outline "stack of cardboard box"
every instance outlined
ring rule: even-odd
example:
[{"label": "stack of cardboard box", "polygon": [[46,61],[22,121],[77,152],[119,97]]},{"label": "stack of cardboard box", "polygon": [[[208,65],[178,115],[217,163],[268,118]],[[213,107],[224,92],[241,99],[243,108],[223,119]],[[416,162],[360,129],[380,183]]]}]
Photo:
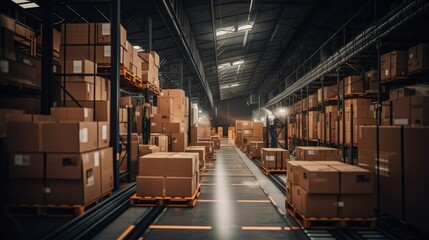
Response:
[{"label": "stack of cardboard box", "polygon": [[249,145],[248,152],[253,158],[261,158],[261,149],[266,146],[264,141],[250,141]]},{"label": "stack of cardboard box", "polygon": [[341,161],[342,155],[340,150],[335,148],[324,147],[316,146],[312,147],[308,146],[299,146],[297,147],[296,148],[296,158],[297,160],[306,161]]},{"label": "stack of cardboard box", "polygon": [[[9,194],[12,203],[53,204],[80,204],[84,205],[94,201],[112,190],[113,186],[113,156],[112,149],[108,147],[109,143],[109,126],[108,122],[93,121],[92,110],[87,108],[51,108],[52,116],[48,117],[33,115],[32,122],[9,122],[7,128],[8,135],[6,139],[7,148],[10,153],[10,163],[11,181]],[[27,136],[23,141],[22,136]]]},{"label": "stack of cardboard box", "polygon": [[159,88],[159,81],[158,76],[160,64],[160,60],[159,56],[156,52],[152,51],[149,53],[143,52],[139,52],[138,55],[142,60],[141,63],[141,67],[142,71],[141,72],[141,76],[143,83],[149,83],[156,87],[157,88]]},{"label": "stack of cardboard box", "polygon": [[387,82],[395,79],[402,78],[406,78],[408,75],[408,52],[406,51],[392,51],[381,56],[381,82]]},{"label": "stack of cardboard box", "polygon": [[345,78],[344,77],[345,91],[345,95],[361,94],[365,93],[366,89],[367,89],[369,84],[368,85],[367,79],[360,76],[349,76]]},{"label": "stack of cardboard box", "polygon": [[140,157],[139,162],[139,176],[137,177],[136,188],[137,196],[148,197],[192,197],[198,189],[200,180],[199,174],[199,153],[188,152],[186,153],[153,153]]},{"label": "stack of cardboard box", "polygon": [[151,133],[150,138],[150,144],[155,145],[159,147],[160,152],[168,152],[169,144],[169,136],[164,134],[158,133]]},{"label": "stack of cardboard box", "polygon": [[410,48],[409,47],[408,54],[408,71],[409,75],[411,75],[419,72],[424,71],[429,69],[429,60],[428,43],[422,43],[417,45]]},{"label": "stack of cardboard box", "polygon": [[268,170],[272,169],[279,170],[286,170],[286,164],[290,159],[289,151],[282,148],[261,148],[261,159],[262,167],[263,167]]},{"label": "stack of cardboard box", "polygon": [[373,216],[374,199],[372,194],[374,186],[370,172],[364,169],[339,162],[331,162],[327,161],[321,162],[297,161],[289,161],[287,164],[287,174],[288,178],[286,184],[288,192],[286,200],[288,204],[294,207],[297,212],[307,217],[314,217],[333,218],[337,217],[344,218],[368,218]]},{"label": "stack of cardboard box", "polygon": [[[376,119],[370,109],[371,103],[371,99],[350,99],[345,101],[345,125],[341,120],[340,131],[340,141],[342,141],[342,137],[343,133],[342,128],[344,125],[345,129],[345,143],[351,145],[352,141],[354,146],[358,145],[358,139],[359,127],[361,126],[376,125]],[[353,140],[351,139],[353,134]]]},{"label": "stack of cardboard box", "polygon": [[194,146],[198,146],[201,147],[201,146],[205,147],[206,159],[209,160],[214,160],[214,142],[212,141],[199,141],[195,142],[192,142],[190,145],[194,147]]},{"label": "stack of cardboard box", "polygon": [[199,154],[199,167],[200,171],[205,169],[206,167],[206,148],[203,146],[189,146],[186,150],[185,152],[195,152]]},{"label": "stack of cardboard box", "polygon": [[[363,126],[360,130],[359,138],[360,142],[358,150],[358,161],[360,166],[370,171],[375,180],[379,174],[380,180],[380,209],[383,213],[401,220],[419,229],[424,237],[429,237],[427,212],[429,212],[429,205],[425,202],[429,195],[429,189],[422,183],[426,181],[427,171],[429,165],[427,142],[429,135],[429,128],[421,126],[410,127],[408,126],[381,126],[379,129],[379,141],[377,145],[377,130],[376,126]],[[377,161],[377,146],[379,146],[379,161]]]},{"label": "stack of cardboard box", "polygon": [[228,127],[228,140],[234,140],[235,138],[235,131],[236,133],[235,127]]},{"label": "stack of cardboard box", "polygon": [[263,122],[255,122],[249,121],[237,120],[235,125],[236,133],[235,144],[241,148],[245,150],[245,149],[250,141],[262,141],[263,139]]},{"label": "stack of cardboard box", "polygon": [[169,89],[163,91],[162,95],[158,97],[158,113],[153,115],[151,123],[151,132],[158,133],[162,133],[169,137],[169,150],[175,152],[181,152],[185,151],[188,145],[188,118],[186,113],[189,113],[186,102],[185,93],[182,89]]}]

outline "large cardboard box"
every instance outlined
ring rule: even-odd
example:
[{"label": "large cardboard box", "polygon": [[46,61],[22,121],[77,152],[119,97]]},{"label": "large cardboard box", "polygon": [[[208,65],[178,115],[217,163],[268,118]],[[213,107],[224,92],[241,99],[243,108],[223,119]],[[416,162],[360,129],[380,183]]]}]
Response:
[{"label": "large cardboard box", "polygon": [[136,185],[136,192],[137,196],[147,196],[158,197],[162,197],[166,196],[165,193],[165,178],[163,177],[155,177],[137,176]]},{"label": "large cardboard box", "polygon": [[356,166],[348,165],[331,165],[332,168],[338,170],[340,175],[340,194],[370,194],[373,192],[374,184],[372,175],[370,171]]},{"label": "large cardboard box", "polygon": [[184,133],[184,124],[183,124],[179,122],[170,122],[166,123],[162,123],[163,127],[163,133]]},{"label": "large cardboard box", "polygon": [[172,120],[173,119],[173,115],[171,114],[153,114],[153,117],[151,119],[152,122],[161,123],[170,123]]},{"label": "large cardboard box", "polygon": [[339,172],[336,170],[328,166],[321,166],[301,165],[302,173],[300,176],[299,181],[300,186],[307,192],[312,194],[315,193],[339,193]]},{"label": "large cardboard box", "polygon": [[151,133],[162,133],[163,131],[163,124],[158,122],[151,122]]},{"label": "large cardboard box", "polygon": [[343,218],[369,218],[374,217],[374,205],[372,204],[374,201],[375,195],[369,194],[340,194],[339,196],[338,213],[338,217]]},{"label": "large cardboard box", "polygon": [[379,75],[377,70],[370,70],[372,71],[365,72],[365,80],[368,84],[368,87],[367,87],[370,93],[377,93],[378,91],[378,83]]},{"label": "large cardboard box", "polygon": [[165,165],[165,176],[170,177],[193,177],[196,172],[198,169],[198,153],[187,153],[186,155],[177,153],[178,154],[173,154],[169,156],[165,159],[166,164]]},{"label": "large cardboard box", "polygon": [[[88,74],[88,76],[66,76],[66,81],[69,82],[81,82],[94,83],[94,80],[95,76],[89,76],[92,74],[96,74],[97,72],[97,65],[92,61],[85,59],[75,59],[73,60],[67,60],[66,63],[65,68],[63,65],[61,68],[65,74]],[[60,61],[60,65],[61,64],[65,63],[62,61]]]},{"label": "large cardboard box", "polygon": [[8,136],[6,139],[6,143],[7,151],[9,152],[28,153],[26,152],[35,153],[42,152],[46,151],[43,131],[45,125],[49,123],[45,122],[8,122],[7,127]]},{"label": "large cardboard box", "polygon": [[170,137],[164,134],[156,133],[151,133],[150,140],[150,144],[158,146],[160,148],[160,152],[168,152],[169,138]]},{"label": "large cardboard box", "polygon": [[91,151],[97,149],[98,136],[97,133],[97,122],[62,122],[56,123],[50,122],[42,125],[43,131],[43,139],[44,151],[52,153],[78,153]]},{"label": "large cardboard box", "polygon": [[300,213],[302,212],[302,195],[304,190],[300,187],[297,185],[292,185],[292,192],[291,197],[293,206],[294,206],[296,211]]},{"label": "large cardboard box", "polygon": [[48,154],[46,162],[46,171],[47,185],[50,190],[49,194],[47,194],[47,204],[86,204],[97,199],[101,193],[101,176],[99,153],[98,151],[94,151],[81,154],[77,153],[77,154],[64,153],[58,154]]},{"label": "large cardboard box", "polygon": [[351,94],[364,93],[367,87],[366,85],[367,85],[364,79],[360,76],[349,76],[345,78],[344,77],[345,87],[345,94]]},{"label": "large cardboard box", "polygon": [[[101,195],[107,194],[108,193],[112,191],[114,186],[113,171],[113,149],[111,148],[105,148],[99,150],[100,167],[101,173],[100,172],[101,182]],[[97,160],[96,155],[94,155],[94,163]]]},{"label": "large cardboard box", "polygon": [[427,70],[429,67],[429,60],[428,43],[422,43],[420,44],[409,48],[408,53],[408,69],[409,73],[415,73],[420,71]]},{"label": "large cardboard box", "polygon": [[[95,116],[94,121],[110,121],[110,101],[79,101],[79,103],[82,107],[91,108],[95,111]],[[66,103],[66,107],[80,107],[73,101],[67,101]]]},{"label": "large cardboard box", "polygon": [[10,179],[8,187],[8,194],[10,203],[17,204],[44,204],[45,190],[44,183],[44,179]]},{"label": "large cardboard box", "polygon": [[286,169],[286,164],[288,160],[289,162],[289,151],[281,148],[261,148],[261,152],[262,158],[261,157],[262,165],[267,169]]},{"label": "large cardboard box", "polygon": [[192,177],[166,177],[165,180],[165,190],[166,196],[171,197],[191,197],[195,194],[197,187],[197,179],[196,174]]},{"label": "large cardboard box", "polygon": [[90,108],[67,107],[52,107],[51,110],[51,114],[53,119],[57,121],[75,121],[88,122],[92,122],[93,120],[93,110]]},{"label": "large cardboard box", "polygon": [[288,161],[287,164],[287,179],[294,185],[299,185],[299,179],[302,174],[301,172],[302,172],[301,166],[306,165],[316,165],[316,163],[309,161]]},{"label": "large cardboard box", "polygon": [[[97,26],[97,34],[98,32],[97,38],[97,42],[100,44],[110,44],[111,42],[111,24],[109,23],[97,23],[96,28]],[[120,36],[120,43],[122,47],[127,48],[125,47],[132,48],[132,46],[127,46],[127,33],[124,27],[120,25],[120,32],[119,30]]]},{"label": "large cardboard box", "polygon": [[399,78],[407,77],[408,73],[408,52],[406,51],[392,51],[381,56],[381,81],[383,82],[400,77]]},{"label": "large cardboard box", "polygon": [[10,178],[25,179],[44,179],[44,157],[42,153],[11,153],[9,157],[9,174]]},{"label": "large cardboard box", "polygon": [[206,157],[206,150],[204,146],[201,147],[191,146],[187,148],[185,152],[195,152],[199,154],[199,169],[201,170],[205,168],[206,164],[205,165]]},{"label": "large cardboard box", "polygon": [[172,148],[172,152],[185,152],[188,146],[188,137],[187,133],[182,132],[180,133],[171,133],[171,139],[172,145],[171,143]]},{"label": "large cardboard box", "polygon": [[300,213],[306,217],[317,217],[332,218],[338,216],[337,207],[338,200],[336,194],[311,194],[302,189],[301,194],[301,211]]},{"label": "large cardboard box", "polygon": [[0,109],[0,137],[6,137],[7,135],[7,126],[8,122],[31,122],[32,120],[32,115],[26,114],[22,110],[6,109]]},{"label": "large cardboard box", "polygon": [[318,161],[322,161],[326,160],[330,161],[334,160],[341,161],[341,151],[338,149],[326,147],[316,147],[298,146],[300,147],[296,147],[296,158],[297,160]]},{"label": "large cardboard box", "polygon": [[95,38],[95,28],[96,24],[92,23],[68,23],[62,25],[61,34],[62,32],[61,43],[64,44],[95,44],[94,40]]},{"label": "large cardboard box", "polygon": [[172,153],[165,154],[155,153],[151,153],[153,154],[148,154],[140,157],[139,160],[139,176],[147,176],[156,177],[165,176],[166,160],[171,154]]},{"label": "large cardboard box", "polygon": [[159,114],[164,114],[168,115],[169,114],[173,114],[173,98],[171,97],[165,96],[161,96],[163,97],[158,97],[158,110]]}]

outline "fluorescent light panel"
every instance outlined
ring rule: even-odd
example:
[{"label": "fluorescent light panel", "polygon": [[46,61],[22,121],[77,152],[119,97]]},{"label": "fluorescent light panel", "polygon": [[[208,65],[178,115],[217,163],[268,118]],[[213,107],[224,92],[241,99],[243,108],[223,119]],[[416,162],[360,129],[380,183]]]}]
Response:
[{"label": "fluorescent light panel", "polygon": [[19,6],[25,9],[35,8],[39,7],[39,5],[35,3],[23,3],[25,4],[20,4]]},{"label": "fluorescent light panel", "polygon": [[247,31],[252,29],[254,27],[252,25],[248,24],[244,25],[238,27],[238,31]]},{"label": "fluorescent light panel", "polygon": [[244,60],[237,60],[239,61],[235,61],[231,64],[234,66],[235,65],[239,65],[244,63]]},{"label": "fluorescent light panel", "polygon": [[30,1],[26,0],[13,0],[11,1],[17,4],[27,3]]}]

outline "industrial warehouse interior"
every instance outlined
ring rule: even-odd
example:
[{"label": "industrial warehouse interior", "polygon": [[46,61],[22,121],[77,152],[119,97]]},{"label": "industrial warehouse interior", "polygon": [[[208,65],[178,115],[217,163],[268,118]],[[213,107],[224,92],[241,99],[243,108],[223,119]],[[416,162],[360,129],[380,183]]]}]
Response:
[{"label": "industrial warehouse interior", "polygon": [[426,179],[429,163],[429,17],[429,0],[52,0],[1,0],[0,5],[0,165],[1,239],[26,240],[79,239],[212,240],[378,240],[429,239],[429,185]]}]

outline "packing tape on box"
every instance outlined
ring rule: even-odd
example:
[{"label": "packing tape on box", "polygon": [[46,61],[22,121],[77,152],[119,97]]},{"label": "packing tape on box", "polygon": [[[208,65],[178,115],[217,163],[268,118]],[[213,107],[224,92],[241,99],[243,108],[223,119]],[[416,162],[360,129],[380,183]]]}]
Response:
[{"label": "packing tape on box", "polygon": [[102,35],[110,35],[110,23],[103,23],[102,26]]},{"label": "packing tape on box", "polygon": [[83,73],[82,65],[83,65],[81,60],[74,60],[73,63],[73,73]]},{"label": "packing tape on box", "polygon": [[99,167],[100,165],[100,155],[98,151],[94,152],[94,165],[95,167]]},{"label": "packing tape on box", "polygon": [[95,180],[94,179],[94,173],[93,169],[88,169],[86,172],[86,186],[89,186],[87,187],[94,185]]},{"label": "packing tape on box", "polygon": [[88,128],[81,128],[79,131],[79,135],[80,143],[87,143],[88,141]]},{"label": "packing tape on box", "polygon": [[107,130],[107,125],[103,125],[102,128],[102,140],[107,140],[107,134],[108,128]]}]

